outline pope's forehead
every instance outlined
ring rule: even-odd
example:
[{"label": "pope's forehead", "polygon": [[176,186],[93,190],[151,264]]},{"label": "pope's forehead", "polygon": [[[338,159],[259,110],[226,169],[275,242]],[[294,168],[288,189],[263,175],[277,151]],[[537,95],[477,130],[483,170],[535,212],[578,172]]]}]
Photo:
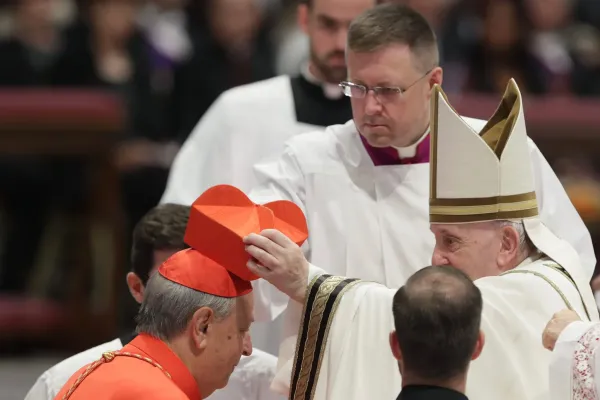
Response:
[{"label": "pope's forehead", "polygon": [[487,230],[494,229],[494,225],[492,221],[488,222],[479,222],[447,224],[441,223],[432,223],[429,228],[435,233],[463,234],[477,233],[483,230]]}]

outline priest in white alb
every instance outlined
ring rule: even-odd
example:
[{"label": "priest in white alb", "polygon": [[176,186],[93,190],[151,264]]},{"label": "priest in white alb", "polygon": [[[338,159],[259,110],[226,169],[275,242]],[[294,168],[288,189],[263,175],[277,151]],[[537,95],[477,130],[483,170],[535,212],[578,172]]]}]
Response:
[{"label": "priest in white alb", "polygon": [[273,78],[236,87],[222,93],[203,116],[192,131],[174,160],[161,202],[189,205],[203,192],[214,185],[221,184],[234,185],[245,192],[251,189],[256,183],[251,166],[263,158],[280,152],[286,140],[298,134],[311,131],[322,130],[329,125],[343,123],[351,118],[350,102],[344,95],[338,84],[346,75],[344,52],[345,37],[350,21],[363,11],[375,5],[375,0],[301,0],[298,6],[297,14],[299,28],[307,34],[310,48],[310,58],[296,76],[281,75]]},{"label": "priest in white alb", "polygon": [[[432,85],[442,83],[442,70],[438,65],[439,57],[436,36],[425,18],[413,10],[399,4],[382,4],[366,11],[353,21],[349,29],[346,54],[349,79],[342,84],[351,100],[353,119],[342,125],[329,126],[326,131],[303,134],[290,139],[278,159],[259,163],[255,167],[260,184],[249,195],[256,203],[263,203],[280,199],[291,200],[301,207],[308,221],[310,236],[305,248],[307,258],[312,263],[326,268],[329,273],[375,281],[391,287],[400,287],[415,272],[430,262],[434,246],[434,237],[429,228],[428,201],[429,196],[430,96]],[[540,218],[552,232],[569,242],[581,256],[585,277],[589,281],[595,266],[595,258],[589,233],[555,174],[533,142],[526,138],[527,159],[533,172],[532,189],[537,195]],[[256,288],[255,312],[257,319],[275,318],[285,310],[287,302],[266,285]],[[486,121],[457,117],[463,129],[481,131]],[[462,152],[458,161],[472,165],[478,162],[470,152]],[[445,121],[438,121],[443,129]]]},{"label": "priest in white alb", "polygon": [[[564,308],[572,309],[583,320],[598,321],[598,313],[586,273],[577,254],[570,245],[549,230],[540,218],[520,92],[512,79],[496,112],[480,131],[474,131],[450,106],[439,86],[434,85],[432,97],[431,170],[430,177],[431,193],[429,211],[432,230],[435,234],[434,263],[451,264],[467,273],[481,290],[484,302],[482,326],[487,341],[480,357],[472,363],[467,380],[467,397],[476,400],[540,400],[548,398],[548,369],[551,353],[543,347],[540,339],[546,323],[554,313]],[[401,379],[388,344],[388,335],[394,329],[391,305],[395,290],[376,283],[326,274],[323,270],[307,262],[299,248],[277,231],[267,231],[246,237],[247,252],[253,257],[248,267],[291,297],[287,315],[286,335],[279,353],[278,373],[272,387],[294,399],[393,399],[400,389]],[[404,268],[402,259],[390,263],[397,269]],[[328,264],[320,264],[327,271]]]}]

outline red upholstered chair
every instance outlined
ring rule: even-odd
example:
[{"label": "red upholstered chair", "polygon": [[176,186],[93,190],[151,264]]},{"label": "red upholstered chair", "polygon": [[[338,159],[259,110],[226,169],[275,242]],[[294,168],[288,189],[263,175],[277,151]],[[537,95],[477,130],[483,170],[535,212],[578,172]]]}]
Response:
[{"label": "red upholstered chair", "polygon": [[125,123],[124,108],[117,98],[106,92],[71,90],[0,90],[0,153],[15,155],[23,154],[67,156],[76,155],[85,160],[87,169],[90,173],[88,180],[90,188],[86,216],[83,221],[78,221],[86,232],[72,248],[79,256],[76,267],[64,287],[67,292],[68,302],[59,305],[43,300],[54,265],[47,261],[60,242],[63,225],[73,222],[59,217],[46,227],[46,240],[42,240],[40,263],[36,266],[30,287],[33,298],[0,298],[0,338],[18,335],[44,335],[57,330],[62,331],[64,340],[78,347],[96,343],[115,334],[117,318],[117,283],[122,281],[124,259],[120,199],[118,187],[118,176],[111,159],[115,143],[124,130]]}]

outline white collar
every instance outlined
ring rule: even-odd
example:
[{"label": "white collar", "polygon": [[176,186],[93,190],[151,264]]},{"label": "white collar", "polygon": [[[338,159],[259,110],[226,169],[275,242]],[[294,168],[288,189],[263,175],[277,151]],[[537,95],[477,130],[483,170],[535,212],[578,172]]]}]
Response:
[{"label": "white collar", "polygon": [[337,100],[344,96],[342,88],[338,85],[330,83],[325,82],[321,82],[318,78],[314,76],[310,70],[309,63],[305,63],[301,70],[302,76],[309,82],[315,85],[322,87],[325,97],[331,100]]},{"label": "white collar", "polygon": [[398,152],[400,158],[410,158],[415,156],[416,154],[418,145],[426,138],[429,133],[429,128],[427,128],[427,129],[419,139],[418,141],[411,145],[406,147],[394,147]]}]

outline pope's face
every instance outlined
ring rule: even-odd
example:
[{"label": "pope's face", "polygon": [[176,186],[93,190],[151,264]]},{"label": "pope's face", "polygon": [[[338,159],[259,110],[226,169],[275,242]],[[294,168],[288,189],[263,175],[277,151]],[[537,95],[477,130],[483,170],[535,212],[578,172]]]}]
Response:
[{"label": "pope's face", "polygon": [[375,0],[312,0],[310,7],[306,5],[300,5],[298,15],[299,25],[309,36],[311,60],[321,79],[336,84],[346,79],[347,71],[345,57],[345,49],[348,30],[351,21],[363,12],[375,5]]},{"label": "pope's face", "polygon": [[498,264],[498,258],[502,248],[502,235],[497,227],[489,223],[470,223],[468,224],[431,224],[431,230],[435,236],[435,246],[432,258],[432,265],[450,265],[464,272],[473,280],[488,276],[497,276],[501,271]]},{"label": "pope's face", "polygon": [[418,64],[408,45],[388,45],[374,52],[355,52],[351,50],[347,51],[348,77],[349,82],[370,88],[374,87],[399,88],[403,90],[402,94],[392,91],[386,91],[377,95],[370,89],[364,98],[351,97],[351,101],[354,121],[360,133],[372,146],[379,147],[395,146],[406,147],[417,141],[427,128],[429,121],[429,104],[432,83],[441,83],[441,68],[436,68],[430,71],[417,67]]}]

